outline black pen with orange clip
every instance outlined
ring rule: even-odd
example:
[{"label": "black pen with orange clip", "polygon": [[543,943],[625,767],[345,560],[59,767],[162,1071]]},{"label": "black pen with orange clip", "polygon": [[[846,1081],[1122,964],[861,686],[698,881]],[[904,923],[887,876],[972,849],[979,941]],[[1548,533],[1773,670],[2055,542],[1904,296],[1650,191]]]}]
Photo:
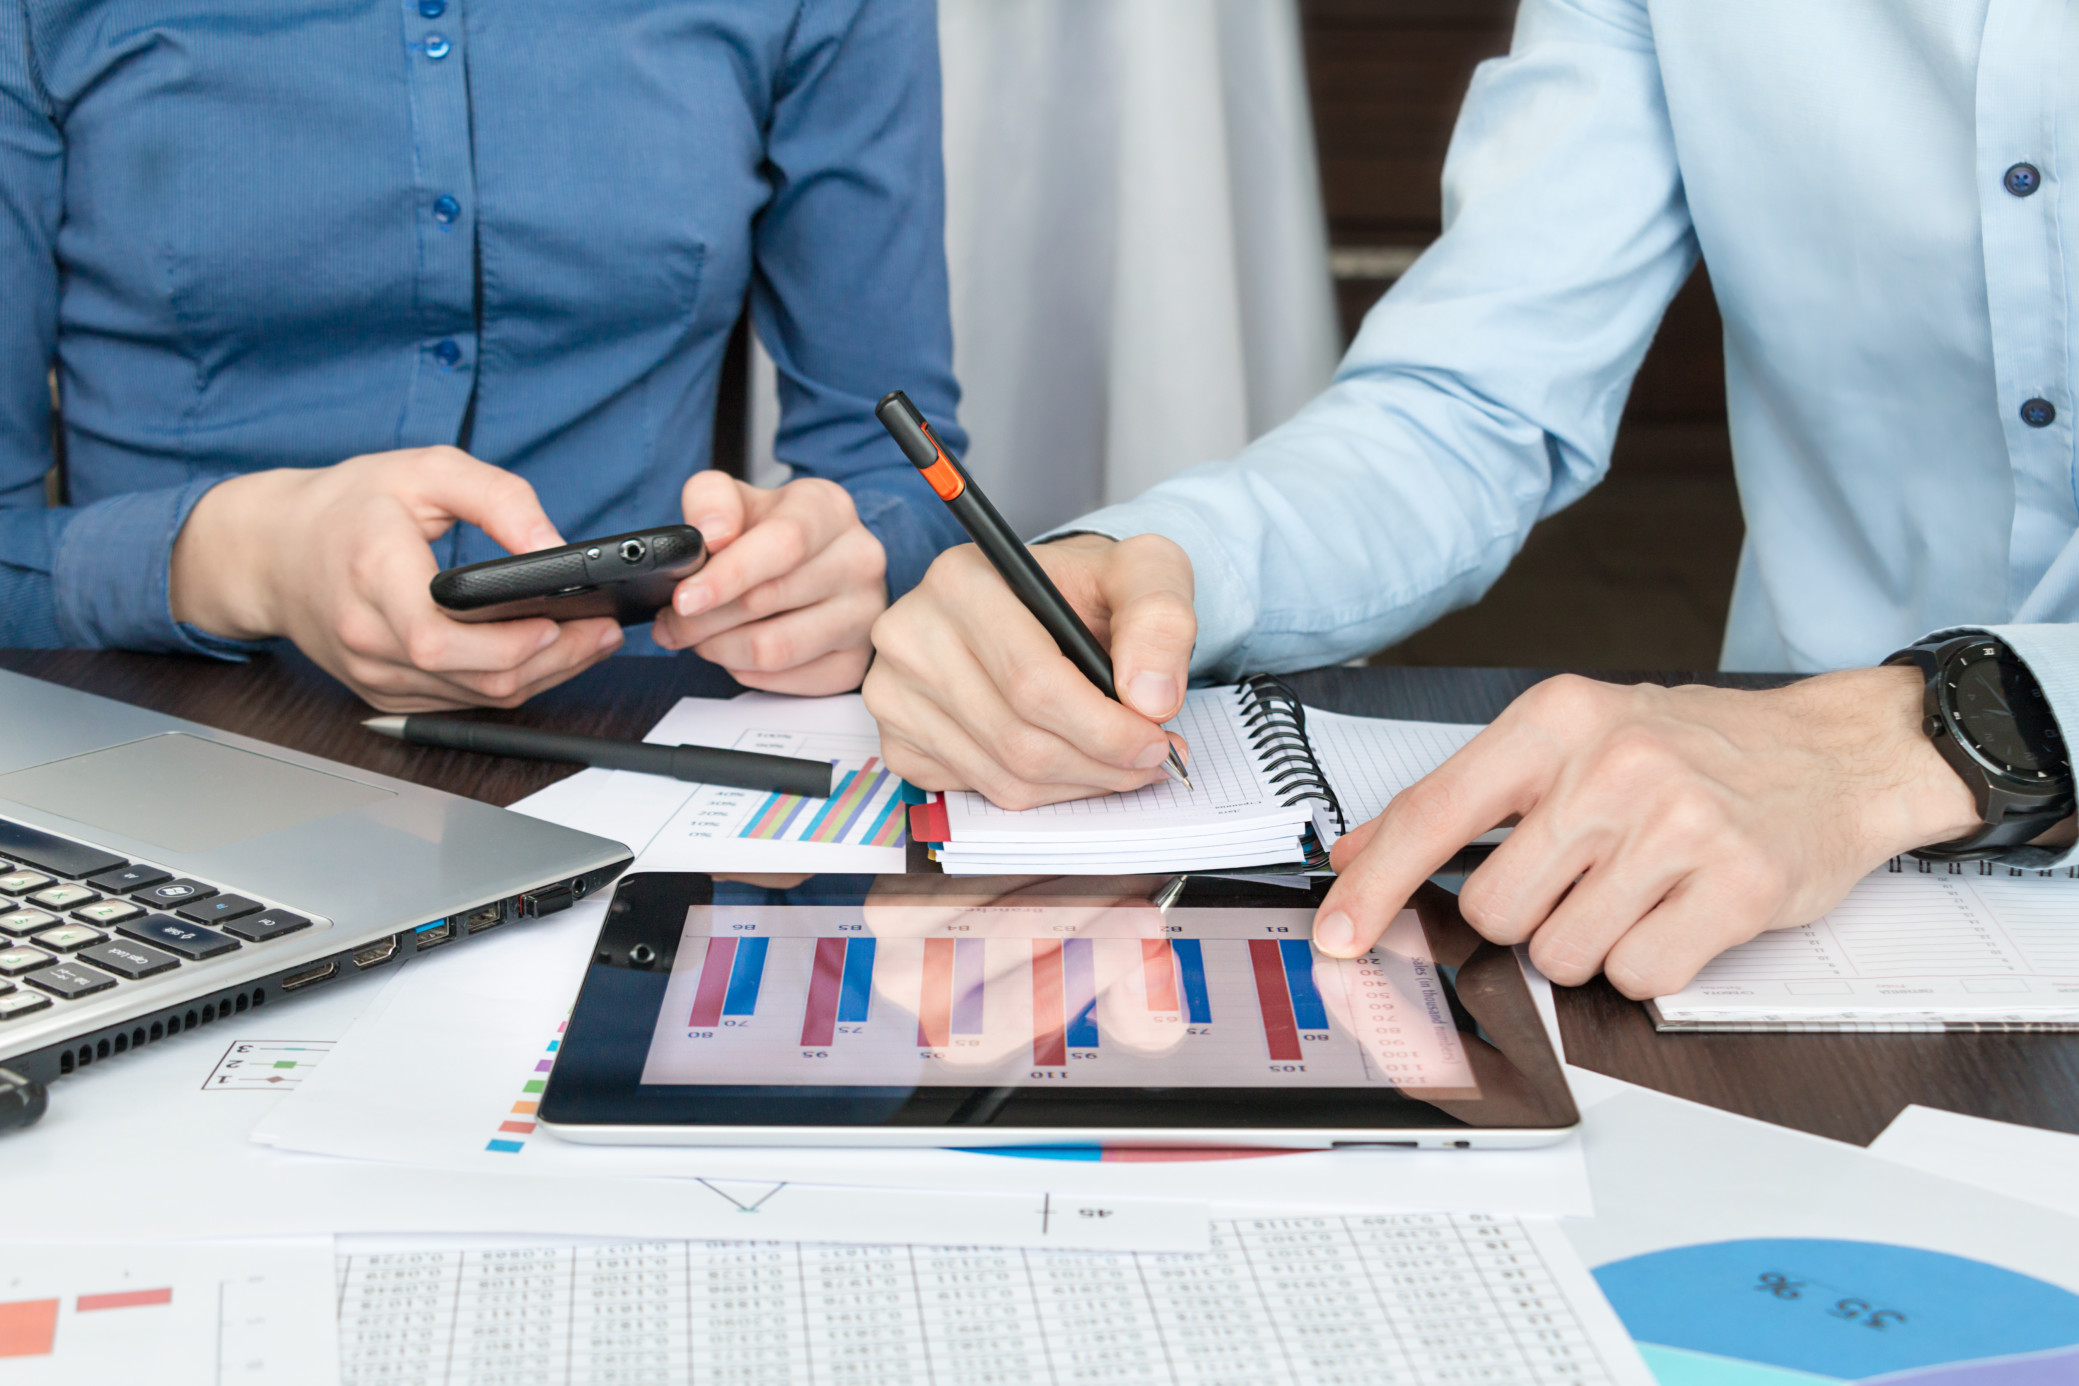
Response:
[{"label": "black pen with orange clip", "polygon": [[[895,390],[882,398],[875,412],[882,424],[1020,600],[1050,634],[1064,655],[1109,699],[1120,702],[1109,652],[1097,641],[1030,552],[933,431],[929,423],[903,392]],[[1173,742],[1163,768],[1188,789],[1193,786]]]}]

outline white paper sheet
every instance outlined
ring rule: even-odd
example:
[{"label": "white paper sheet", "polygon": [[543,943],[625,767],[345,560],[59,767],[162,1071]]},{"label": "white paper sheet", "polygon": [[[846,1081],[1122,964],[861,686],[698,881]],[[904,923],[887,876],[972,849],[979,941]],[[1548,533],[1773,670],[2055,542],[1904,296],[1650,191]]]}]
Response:
[{"label": "white paper sheet", "polygon": [[1529,1151],[1335,1151],[1261,1157],[1144,1162],[1046,1159],[938,1150],[792,1150],[576,1145],[536,1131],[503,1136],[518,1149],[490,1148],[542,1066],[569,1010],[604,906],[594,902],[501,939],[498,947],[432,954],[406,963],[400,981],[254,1136],[288,1150],[491,1174],[515,1169],[571,1181],[574,1190],[604,1178],[662,1176],[794,1180],[820,1184],[1240,1202],[1248,1205],[1376,1210],[1477,1208],[1531,1214],[1586,1214],[1591,1208],[1578,1140]]},{"label": "white paper sheet", "polygon": [[333,1242],[328,1238],[258,1244],[197,1244],[181,1245],[0,1243],[0,1374],[10,1385],[93,1386],[148,1382],[155,1386],[329,1386],[339,1378]]},{"label": "white paper sheet", "polygon": [[1306,712],[1308,738],[1352,828],[1382,812],[1394,796],[1435,769],[1484,728],[1475,724],[1448,724],[1348,716],[1309,707]]},{"label": "white paper sheet", "polygon": [[1897,1164],[2030,1202],[2079,1219],[2079,1136],[1969,1116],[1916,1105],[1907,1107],[1868,1148],[1870,1154]]},{"label": "white paper sheet", "polygon": [[523,1363],[564,1386],[656,1381],[708,1384],[749,1379],[907,1386],[919,1382],[1132,1383],[1390,1381],[1420,1386],[1477,1380],[1579,1386],[1654,1386],[1651,1378],[1578,1259],[1549,1222],[1482,1215],[1373,1215],[1222,1221],[1209,1255],[1079,1254],[964,1246],[870,1248],[740,1242],[462,1247],[425,1242],[341,1247],[343,1367],[348,1386],[400,1381],[449,1386]]}]

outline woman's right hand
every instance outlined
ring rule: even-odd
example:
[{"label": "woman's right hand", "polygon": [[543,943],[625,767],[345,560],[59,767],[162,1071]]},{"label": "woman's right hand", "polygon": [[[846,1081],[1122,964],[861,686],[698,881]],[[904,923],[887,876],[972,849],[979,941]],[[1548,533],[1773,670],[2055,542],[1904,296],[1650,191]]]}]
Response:
[{"label": "woman's right hand", "polygon": [[558,622],[542,617],[473,625],[452,620],[433,604],[428,585],[439,569],[429,544],[459,521],[475,524],[512,553],[532,551],[564,543],[526,481],[450,446],[367,454],[325,468],[268,470],[227,480],[208,491],[192,510],[173,548],[169,598],[175,619],[217,636],[243,640],[285,636],[370,704],[389,712],[415,712],[474,705],[513,707],[618,650],[623,635],[610,617]]}]

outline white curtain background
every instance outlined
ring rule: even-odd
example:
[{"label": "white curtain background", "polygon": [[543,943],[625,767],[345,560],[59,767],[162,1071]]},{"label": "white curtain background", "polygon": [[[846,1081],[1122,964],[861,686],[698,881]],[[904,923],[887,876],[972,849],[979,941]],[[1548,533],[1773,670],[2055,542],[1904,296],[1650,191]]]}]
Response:
[{"label": "white curtain background", "polygon": [[[952,314],[971,470],[1014,526],[1027,536],[1143,489],[1189,466],[1230,455],[1293,412],[1328,383],[1339,349],[1296,0],[940,0]],[[770,362],[758,351],[753,367],[753,478],[778,479],[769,454],[777,413]]]}]

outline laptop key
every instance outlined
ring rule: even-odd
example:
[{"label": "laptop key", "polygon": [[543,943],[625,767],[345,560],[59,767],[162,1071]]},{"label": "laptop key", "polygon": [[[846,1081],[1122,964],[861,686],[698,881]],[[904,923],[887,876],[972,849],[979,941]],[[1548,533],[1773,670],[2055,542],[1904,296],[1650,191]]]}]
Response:
[{"label": "laptop key", "polygon": [[0,913],[0,933],[20,936],[61,923],[59,917],[44,910],[24,907]]},{"label": "laptop key", "polygon": [[72,911],[73,918],[87,924],[100,927],[108,927],[143,913],[142,908],[127,901],[105,899]]},{"label": "laptop key", "polygon": [[152,914],[141,920],[127,922],[118,926],[119,934],[166,949],[188,959],[204,959],[234,950],[242,946],[236,940],[164,914]]},{"label": "laptop key", "polygon": [[236,895],[218,895],[205,900],[193,902],[182,906],[175,912],[181,917],[199,923],[216,923],[220,921],[239,918],[258,911],[262,908],[259,902]]},{"label": "laptop key", "polygon": [[79,953],[80,960],[92,963],[128,979],[139,979],[177,968],[181,964],[176,957],[141,944],[123,940],[115,940]]},{"label": "laptop key", "polygon": [[204,883],[190,879],[178,879],[133,893],[132,898],[148,907],[169,909],[217,894],[215,888]]},{"label": "laptop key", "polygon": [[79,924],[68,923],[38,932],[29,940],[39,947],[60,953],[74,952],[82,948],[104,941],[108,936],[100,931]]},{"label": "laptop key", "polygon": [[86,883],[108,894],[125,894],[146,889],[171,879],[171,873],[144,864],[134,864],[91,877]]},{"label": "laptop key", "polygon": [[0,976],[13,977],[32,971],[54,961],[52,955],[23,945],[12,948],[0,949]]},{"label": "laptop key", "polygon": [[15,991],[7,995],[0,995],[0,1023],[47,1008],[51,1005],[50,998],[33,992]]},{"label": "laptop key", "polygon": [[311,926],[310,919],[279,909],[271,909],[262,913],[227,922],[221,926],[224,932],[252,942],[266,942]]},{"label": "laptop key", "polygon": [[36,871],[24,869],[0,876],[0,893],[11,895],[20,895],[52,885],[54,881],[51,877]]},{"label": "laptop key", "polygon": [[5,820],[0,820],[0,855],[60,875],[78,878],[101,873],[127,865],[126,860],[96,848]]},{"label": "laptop key", "polygon": [[63,910],[95,901],[98,897],[96,892],[80,885],[66,883],[49,887],[35,892],[28,897],[31,903],[47,909]]},{"label": "laptop key", "polygon": [[64,999],[75,999],[114,987],[118,979],[107,973],[69,960],[27,975],[23,980],[29,985]]}]

